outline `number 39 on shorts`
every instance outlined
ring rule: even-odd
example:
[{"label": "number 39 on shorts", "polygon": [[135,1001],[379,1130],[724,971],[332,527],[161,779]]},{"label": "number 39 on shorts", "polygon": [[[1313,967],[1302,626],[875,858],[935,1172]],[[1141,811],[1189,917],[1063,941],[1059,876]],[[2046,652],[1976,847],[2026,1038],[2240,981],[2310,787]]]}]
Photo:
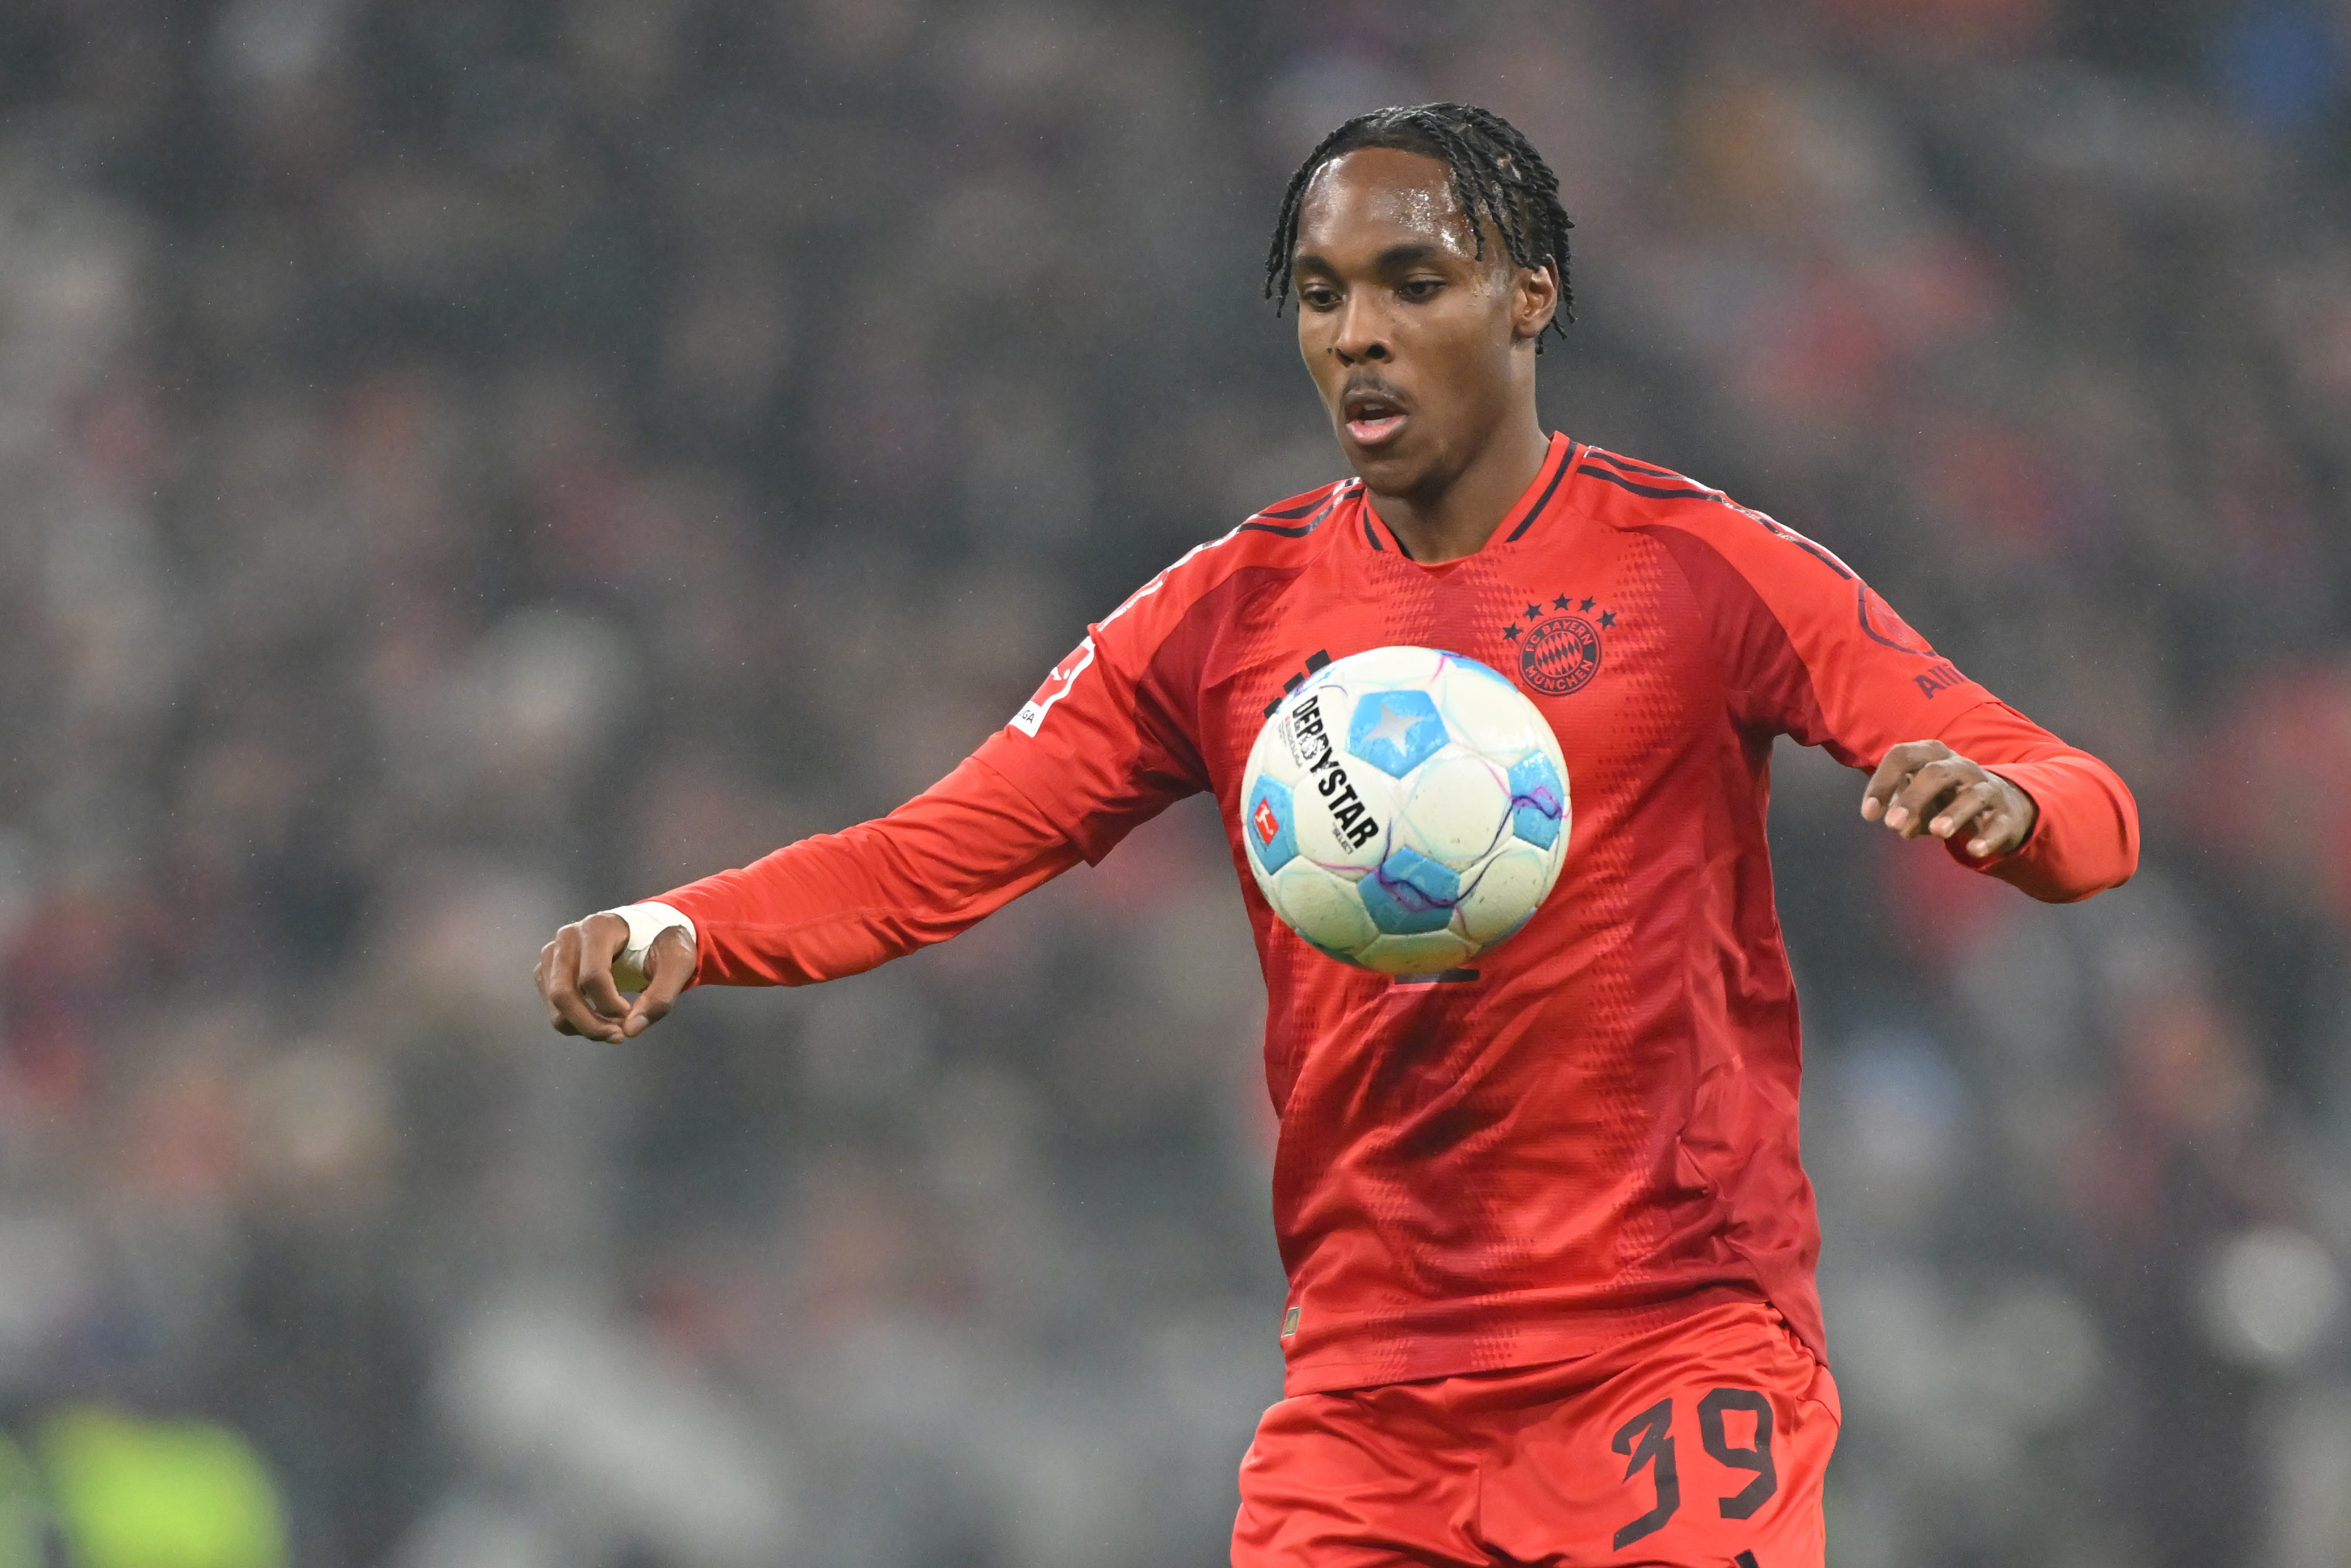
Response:
[{"label": "number 39 on shorts", "polygon": [[[1770,1401],[1760,1392],[1740,1387],[1717,1387],[1697,1401],[1698,1432],[1706,1455],[1744,1483],[1712,1501],[1721,1519],[1748,1520],[1778,1492],[1779,1483],[1771,1450],[1773,1417]],[[1613,1544],[1619,1551],[1663,1528],[1683,1506],[1682,1483],[1676,1448],[1674,1400],[1667,1397],[1637,1414],[1615,1430],[1612,1450],[1627,1458],[1625,1481],[1633,1488],[1645,1471],[1651,1491],[1650,1507],[1615,1531]]]}]

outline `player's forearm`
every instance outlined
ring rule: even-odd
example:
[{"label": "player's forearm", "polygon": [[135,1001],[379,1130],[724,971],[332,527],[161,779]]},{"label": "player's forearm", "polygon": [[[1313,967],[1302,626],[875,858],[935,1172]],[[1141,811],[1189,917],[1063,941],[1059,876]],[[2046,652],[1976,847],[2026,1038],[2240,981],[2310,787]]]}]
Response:
[{"label": "player's forearm", "polygon": [[945,780],[887,817],[799,841],[747,866],[700,880],[659,897],[694,921],[697,931],[695,984],[801,985],[859,973],[956,934],[1075,863],[1080,852],[992,769],[968,760]]},{"label": "player's forearm", "polygon": [[1954,749],[2011,781],[2033,798],[2034,827],[2022,849],[1983,862],[1972,860],[1955,839],[1949,846],[1954,856],[2045,902],[2075,902],[2126,881],[2137,868],[2140,826],[2135,800],[2120,777],[2098,758],[2068,745],[2002,703],[1991,702],[1970,710],[1938,737]]}]

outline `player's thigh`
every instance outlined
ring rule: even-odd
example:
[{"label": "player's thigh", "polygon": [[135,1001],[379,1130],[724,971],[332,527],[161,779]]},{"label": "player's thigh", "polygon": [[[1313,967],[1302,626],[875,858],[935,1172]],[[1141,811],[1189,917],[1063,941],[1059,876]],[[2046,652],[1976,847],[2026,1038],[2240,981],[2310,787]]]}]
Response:
[{"label": "player's thigh", "polygon": [[1394,1388],[1340,1395],[1308,1395],[1284,1400],[1266,1411],[1239,1473],[1241,1500],[1232,1543],[1233,1568],[1479,1568],[1489,1561],[1468,1533],[1476,1499],[1476,1460],[1412,1388]]},{"label": "player's thigh", "polygon": [[1666,1334],[1605,1380],[1559,1403],[1546,1419],[1529,1424],[1488,1470],[1479,1533],[1510,1562],[1610,1568],[1823,1568],[1822,1487],[1839,1422],[1834,1381],[1776,1319],[1761,1309],[1729,1309],[1693,1320],[1686,1332]]}]

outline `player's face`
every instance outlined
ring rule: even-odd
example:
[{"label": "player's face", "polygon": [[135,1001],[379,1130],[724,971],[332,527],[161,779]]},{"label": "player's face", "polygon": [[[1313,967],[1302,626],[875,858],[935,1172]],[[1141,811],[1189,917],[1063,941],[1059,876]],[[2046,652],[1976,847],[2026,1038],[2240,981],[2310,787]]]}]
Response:
[{"label": "player's face", "polygon": [[1514,267],[1498,232],[1488,226],[1482,257],[1446,164],[1431,156],[1376,147],[1351,152],[1316,172],[1301,204],[1293,265],[1301,354],[1317,383],[1344,452],[1374,493],[1410,497],[1442,487],[1467,466],[1532,392],[1534,340],[1550,319],[1557,298],[1550,271]]}]

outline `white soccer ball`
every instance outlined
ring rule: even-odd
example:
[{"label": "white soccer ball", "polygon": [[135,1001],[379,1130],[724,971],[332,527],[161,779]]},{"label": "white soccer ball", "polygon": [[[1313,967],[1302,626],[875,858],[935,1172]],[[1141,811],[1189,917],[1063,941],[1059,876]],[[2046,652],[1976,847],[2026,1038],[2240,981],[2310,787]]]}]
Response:
[{"label": "white soccer ball", "polygon": [[1566,764],[1554,735],[1534,704],[1502,675],[1477,661],[1435,649],[1393,645],[1332,662],[1283,699],[1261,731],[1246,765],[1239,804],[1250,869],[1272,909],[1306,941],[1333,958],[1395,976],[1426,975],[1454,968],[1522,927],[1557,882],[1568,845],[1571,823]]}]

